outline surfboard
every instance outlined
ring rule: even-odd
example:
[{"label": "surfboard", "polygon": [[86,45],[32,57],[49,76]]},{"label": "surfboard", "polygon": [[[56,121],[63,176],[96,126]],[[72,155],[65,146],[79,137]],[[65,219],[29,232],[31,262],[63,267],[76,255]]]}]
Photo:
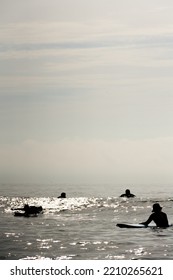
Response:
[{"label": "surfboard", "polygon": [[[122,228],[157,228],[157,226],[153,225],[149,225],[147,226],[142,224],[128,223],[119,223],[115,226]],[[169,227],[173,226],[173,224],[170,224]]]},{"label": "surfboard", "polygon": [[32,214],[26,215],[26,213],[20,212],[14,212],[14,216],[23,217],[37,217],[37,214]]},{"label": "surfboard", "polygon": [[144,228],[148,227],[142,224],[138,224],[132,223],[134,224],[130,223],[119,223],[115,226],[122,228]]}]

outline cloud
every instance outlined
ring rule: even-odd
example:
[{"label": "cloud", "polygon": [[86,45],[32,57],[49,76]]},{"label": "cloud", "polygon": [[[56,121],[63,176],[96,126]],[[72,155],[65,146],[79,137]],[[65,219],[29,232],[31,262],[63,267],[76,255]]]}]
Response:
[{"label": "cloud", "polygon": [[[152,181],[166,178],[171,182],[172,151],[171,153],[172,138],[165,138],[172,135],[172,58],[172,2],[167,0],[164,9],[162,1],[156,0],[150,2],[134,0],[123,0],[119,2],[113,0],[93,1],[76,0],[72,1],[53,1],[41,0],[25,2],[21,0],[16,2],[7,0],[2,2],[0,22],[0,57],[1,61],[0,70],[1,143],[0,147],[1,161],[1,175],[6,174],[12,177],[17,176],[40,178],[43,176],[67,179],[75,178],[111,180]],[[24,139],[35,139],[30,141],[24,142]],[[159,136],[163,138],[148,139]]]}]

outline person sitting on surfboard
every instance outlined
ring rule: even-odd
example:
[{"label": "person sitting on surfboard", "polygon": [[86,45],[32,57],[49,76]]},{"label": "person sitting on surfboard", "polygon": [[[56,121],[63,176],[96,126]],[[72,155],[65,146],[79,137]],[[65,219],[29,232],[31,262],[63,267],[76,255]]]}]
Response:
[{"label": "person sitting on surfboard", "polygon": [[59,198],[66,198],[66,193],[64,192],[62,192],[60,196],[57,197]]},{"label": "person sitting on surfboard", "polygon": [[120,196],[121,197],[125,197],[130,198],[131,197],[135,197],[135,195],[131,193],[129,189],[126,189],[125,193]]},{"label": "person sitting on surfboard", "polygon": [[153,212],[150,216],[146,222],[140,223],[145,225],[147,226],[150,222],[154,221],[157,227],[167,227],[169,226],[168,219],[166,213],[162,212],[162,207],[158,204],[160,203],[155,203],[154,205],[153,203],[153,208],[152,212]]}]

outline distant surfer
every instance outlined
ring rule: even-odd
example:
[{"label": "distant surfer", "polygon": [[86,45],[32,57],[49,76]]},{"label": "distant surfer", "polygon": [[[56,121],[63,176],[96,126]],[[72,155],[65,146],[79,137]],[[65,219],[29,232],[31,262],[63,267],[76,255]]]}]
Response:
[{"label": "distant surfer", "polygon": [[14,208],[11,210],[18,210],[16,211],[20,210],[18,211],[24,211],[25,216],[34,215],[35,215],[42,212],[43,210],[42,206],[30,206],[27,204],[25,204],[23,208]]},{"label": "distant surfer", "polygon": [[167,227],[169,226],[168,219],[166,213],[162,212],[162,207],[158,204],[160,203],[155,203],[154,205],[153,203],[153,208],[152,212],[153,212],[149,217],[147,221],[140,224],[144,224],[146,227],[150,222],[154,221],[157,227]]},{"label": "distant surfer", "polygon": [[62,192],[60,196],[57,197],[59,198],[66,198],[66,193],[64,192]]},{"label": "distant surfer", "polygon": [[125,197],[130,198],[131,197],[135,197],[135,195],[131,193],[129,189],[126,189],[125,193],[120,196],[121,197]]}]

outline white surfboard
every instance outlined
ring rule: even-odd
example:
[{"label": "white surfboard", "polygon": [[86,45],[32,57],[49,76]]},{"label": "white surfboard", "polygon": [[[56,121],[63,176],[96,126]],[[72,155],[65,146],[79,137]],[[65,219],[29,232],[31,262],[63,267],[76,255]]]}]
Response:
[{"label": "white surfboard", "polygon": [[[115,226],[122,228],[155,228],[157,227],[153,225],[149,225],[147,226],[142,224],[128,223],[119,223]],[[171,224],[170,224],[169,227],[173,225]]]},{"label": "white surfboard", "polygon": [[128,223],[119,223],[115,226],[122,228],[145,228],[148,227],[142,224]]}]

